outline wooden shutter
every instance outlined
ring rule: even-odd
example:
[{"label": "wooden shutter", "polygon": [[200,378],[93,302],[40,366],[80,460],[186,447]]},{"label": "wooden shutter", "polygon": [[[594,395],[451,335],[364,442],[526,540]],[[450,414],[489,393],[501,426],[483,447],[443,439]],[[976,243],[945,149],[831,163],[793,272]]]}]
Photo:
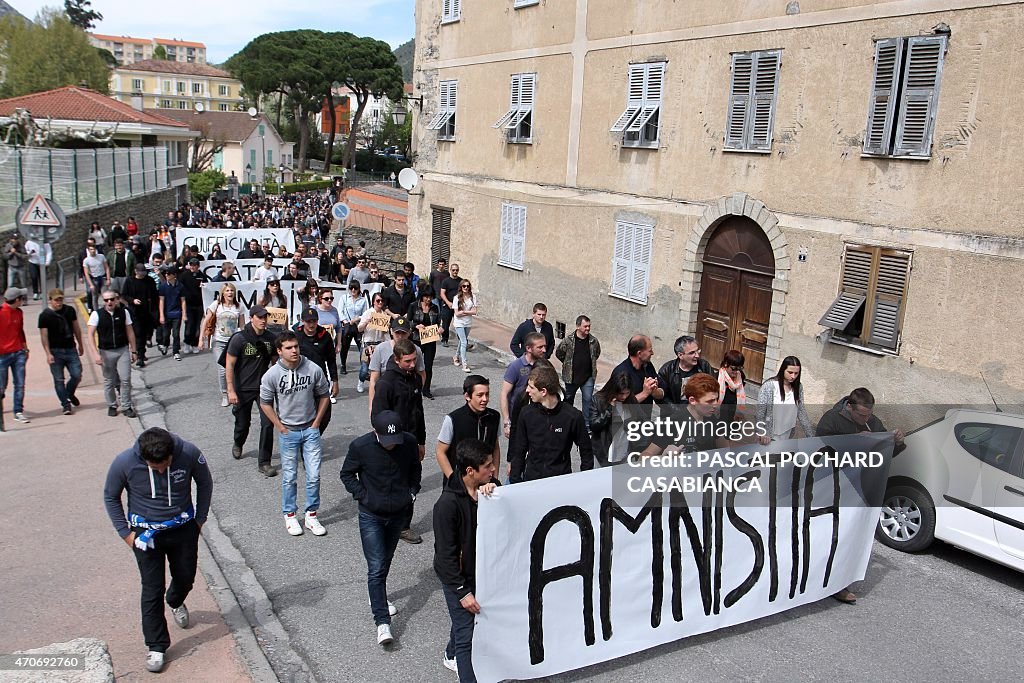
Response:
[{"label": "wooden shutter", "polygon": [[639,132],[658,111],[661,104],[664,76],[665,63],[652,63],[646,65],[646,72],[644,82],[642,109],[631,125],[626,130],[630,132]]},{"label": "wooden shutter", "polygon": [[644,98],[644,89],[647,64],[630,64],[629,70],[627,108],[611,128],[609,132],[623,132],[640,111],[643,106]]},{"label": "wooden shutter", "polygon": [[884,249],[879,252],[876,275],[874,305],[871,317],[869,342],[894,351],[897,347],[911,264],[910,253]]},{"label": "wooden shutter", "polygon": [[634,225],[633,232],[632,276],[630,287],[629,298],[640,303],[646,304],[649,279],[653,232],[653,226],[641,225]]},{"label": "wooden shutter", "polygon": [[900,106],[899,122],[894,150],[894,155],[929,156],[938,100],[939,87],[946,42],[946,36],[923,36],[908,38]]},{"label": "wooden shutter", "polygon": [[616,228],[614,250],[612,262],[612,274],[611,293],[619,296],[628,297],[632,275],[632,254],[634,241],[633,230],[634,224],[617,221]]},{"label": "wooden shutter", "polygon": [[499,256],[498,263],[505,265],[511,265],[512,246],[513,238],[513,224],[512,205],[508,203],[503,203],[501,207],[500,241]]},{"label": "wooden shutter", "polygon": [[432,207],[431,253],[432,257],[432,262],[435,263],[440,259],[449,260],[450,254],[450,243],[452,210],[443,208]]},{"label": "wooden shutter", "polygon": [[747,115],[752,118],[749,124],[746,149],[771,150],[773,122],[777,92],[778,77],[781,59],[781,53],[777,51],[755,53],[754,58],[754,80],[752,90],[752,111]]},{"label": "wooden shutter", "polygon": [[750,94],[752,82],[753,66],[753,59],[751,54],[733,54],[732,71],[725,146],[731,149],[744,149],[744,133],[748,110],[750,105]]},{"label": "wooden shutter", "polygon": [[857,313],[865,304],[870,287],[874,254],[874,248],[848,245],[844,253],[839,293],[822,318],[818,321],[819,325],[841,331],[847,327]]},{"label": "wooden shutter", "polygon": [[897,82],[902,58],[903,42],[901,38],[880,40],[876,42],[874,76],[863,150],[867,154],[887,154],[892,136],[892,127],[896,102]]}]

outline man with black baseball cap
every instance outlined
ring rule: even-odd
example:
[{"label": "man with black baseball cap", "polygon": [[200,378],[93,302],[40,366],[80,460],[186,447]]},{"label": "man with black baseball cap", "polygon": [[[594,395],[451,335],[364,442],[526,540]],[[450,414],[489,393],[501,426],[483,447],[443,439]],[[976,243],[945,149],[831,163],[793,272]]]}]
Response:
[{"label": "man with black baseball cap", "polygon": [[[268,312],[265,307],[257,304],[249,308],[250,321],[243,329],[235,333],[229,341],[224,354],[225,377],[229,404],[233,406],[234,426],[232,457],[240,460],[250,427],[252,406],[258,402],[261,379],[277,356],[272,335],[267,332]],[[271,463],[273,444],[273,425],[260,409],[260,427],[258,453],[258,469],[267,477],[276,476],[277,470]]]},{"label": "man with black baseball cap", "polygon": [[359,523],[362,546],[368,569],[368,593],[376,627],[378,644],[384,646],[395,642],[390,628],[391,616],[398,611],[387,599],[387,577],[404,523],[420,489],[421,479],[421,464],[415,437],[406,431],[397,413],[386,409],[372,418],[373,431],[352,441],[341,472],[341,478],[345,487],[359,504]]}]

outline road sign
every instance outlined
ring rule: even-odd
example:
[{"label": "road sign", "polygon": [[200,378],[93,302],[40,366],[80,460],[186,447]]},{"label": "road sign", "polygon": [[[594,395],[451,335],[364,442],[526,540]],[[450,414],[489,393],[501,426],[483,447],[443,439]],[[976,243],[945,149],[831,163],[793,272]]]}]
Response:
[{"label": "road sign", "polygon": [[40,194],[36,194],[33,198],[22,203],[15,212],[15,221],[17,228],[24,238],[42,242],[54,242],[64,235],[66,220],[64,213],[59,205],[51,199],[47,199]]},{"label": "road sign", "polygon": [[338,202],[333,205],[331,211],[334,218],[338,220],[343,221],[347,219],[350,213],[350,209],[348,205],[342,202]]}]

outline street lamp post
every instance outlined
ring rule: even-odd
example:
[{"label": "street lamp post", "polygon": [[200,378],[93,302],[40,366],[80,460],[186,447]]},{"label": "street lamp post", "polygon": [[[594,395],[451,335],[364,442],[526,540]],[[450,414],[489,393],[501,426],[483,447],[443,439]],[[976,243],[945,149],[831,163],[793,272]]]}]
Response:
[{"label": "street lamp post", "polygon": [[250,185],[250,196],[252,193],[252,166],[247,163],[245,167],[245,173],[246,183]]},{"label": "street lamp post", "polygon": [[278,168],[280,178],[279,187],[279,194],[283,195],[284,193],[283,189],[284,181],[284,174],[286,169],[285,164],[281,163]]}]

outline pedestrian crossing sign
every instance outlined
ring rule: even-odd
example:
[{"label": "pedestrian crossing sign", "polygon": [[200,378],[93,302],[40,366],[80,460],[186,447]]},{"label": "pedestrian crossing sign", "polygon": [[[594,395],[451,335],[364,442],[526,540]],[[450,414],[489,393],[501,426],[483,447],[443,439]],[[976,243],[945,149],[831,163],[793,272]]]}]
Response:
[{"label": "pedestrian crossing sign", "polygon": [[27,225],[47,227],[58,227],[62,225],[61,221],[46,199],[40,194],[36,194],[22,214],[19,222],[23,225]]}]

